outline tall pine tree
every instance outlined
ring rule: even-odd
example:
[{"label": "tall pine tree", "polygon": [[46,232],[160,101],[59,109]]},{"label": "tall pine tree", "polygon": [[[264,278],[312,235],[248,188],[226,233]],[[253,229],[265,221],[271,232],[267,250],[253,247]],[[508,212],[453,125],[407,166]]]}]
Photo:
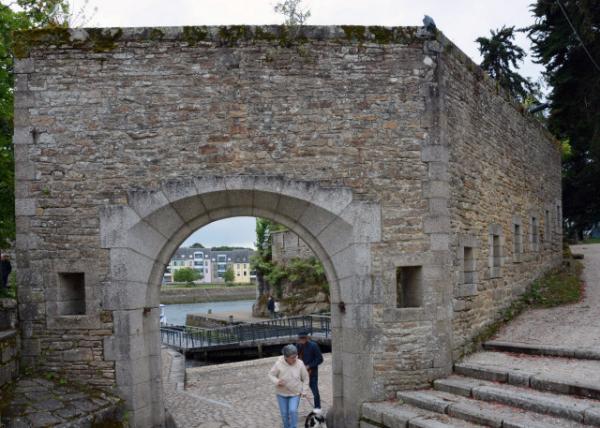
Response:
[{"label": "tall pine tree", "polygon": [[524,50],[513,43],[514,37],[515,27],[503,27],[497,31],[491,30],[491,38],[480,37],[475,40],[479,45],[479,50],[483,58],[483,62],[479,65],[493,78],[497,80],[498,84],[508,90],[511,96],[523,102],[529,97],[534,96],[539,91],[537,85],[521,75],[516,71],[526,55]]},{"label": "tall pine tree", "polygon": [[536,19],[535,24],[528,28],[528,34],[533,43],[533,52],[538,61],[546,66],[546,78],[552,89],[549,98],[551,109],[548,122],[550,130],[560,139],[570,142],[571,154],[563,163],[563,201],[565,224],[569,232],[581,238],[582,232],[600,221],[600,197],[598,193],[600,184],[600,0],[536,0],[531,9]]}]

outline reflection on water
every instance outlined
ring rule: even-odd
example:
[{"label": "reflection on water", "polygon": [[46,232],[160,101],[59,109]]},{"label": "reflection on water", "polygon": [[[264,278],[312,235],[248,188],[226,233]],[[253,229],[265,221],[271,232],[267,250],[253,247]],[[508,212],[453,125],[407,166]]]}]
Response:
[{"label": "reflection on water", "polygon": [[180,304],[175,304],[165,305],[164,308],[168,324],[174,324],[181,325],[185,324],[186,316],[189,313],[207,313],[210,308],[213,313],[242,312],[251,312],[254,300],[244,300],[240,301],[227,301],[202,303]]}]

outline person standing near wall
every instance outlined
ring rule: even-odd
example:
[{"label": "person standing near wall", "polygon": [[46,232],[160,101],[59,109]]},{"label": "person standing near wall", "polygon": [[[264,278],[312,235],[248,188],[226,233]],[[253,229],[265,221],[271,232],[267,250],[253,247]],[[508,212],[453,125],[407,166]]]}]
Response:
[{"label": "person standing near wall", "polygon": [[320,396],[318,388],[318,367],[323,361],[322,353],[317,343],[311,340],[307,331],[301,331],[298,335],[298,346],[297,344],[299,358],[303,361],[309,374],[309,385],[314,397],[314,410],[320,410],[321,408]]},{"label": "person standing near wall", "polygon": [[275,318],[275,301],[273,297],[274,296],[269,296],[269,298],[267,304],[267,308],[269,312],[271,320]]},{"label": "person standing near wall", "polygon": [[4,289],[8,289],[8,277],[12,270],[12,266],[8,254],[3,254],[1,258],[0,264],[0,268],[2,284],[2,288]]},{"label": "person standing near wall", "polygon": [[297,349],[294,345],[290,344],[284,347],[282,351],[283,356],[277,359],[277,360],[269,372],[268,377],[275,384],[276,390],[276,394],[284,428],[297,428],[298,410],[300,400],[300,396],[305,397],[308,389],[309,377],[304,364],[298,357],[298,353]]}]

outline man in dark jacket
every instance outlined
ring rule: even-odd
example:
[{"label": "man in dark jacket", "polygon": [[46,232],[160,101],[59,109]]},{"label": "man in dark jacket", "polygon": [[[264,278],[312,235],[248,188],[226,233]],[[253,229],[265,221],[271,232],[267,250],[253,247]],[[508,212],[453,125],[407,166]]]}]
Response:
[{"label": "man in dark jacket", "polygon": [[269,296],[269,298],[267,304],[267,308],[270,314],[270,318],[273,319],[275,318],[275,301],[273,297],[274,296]]},{"label": "man in dark jacket", "polygon": [[8,277],[12,270],[12,268],[9,257],[7,254],[3,254],[1,258],[0,265],[1,276],[2,284],[2,288],[7,290],[8,286]]},{"label": "man in dark jacket", "polygon": [[307,331],[303,331],[298,334],[298,346],[297,344],[299,358],[303,361],[309,374],[309,385],[314,397],[314,409],[320,409],[321,407],[320,396],[318,388],[318,367],[323,361],[322,353],[317,343],[310,340],[309,336]]}]

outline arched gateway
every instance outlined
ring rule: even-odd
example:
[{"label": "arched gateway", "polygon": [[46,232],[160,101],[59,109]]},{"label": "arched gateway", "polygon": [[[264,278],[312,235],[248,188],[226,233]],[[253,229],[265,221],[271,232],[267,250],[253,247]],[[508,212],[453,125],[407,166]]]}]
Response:
[{"label": "arched gateway", "polygon": [[[172,254],[193,231],[213,221],[234,216],[256,216],[269,218],[287,226],[303,238],[323,262],[331,288],[331,301],[333,307],[344,301],[346,315],[343,326],[352,333],[343,335],[342,320],[337,311],[332,314],[333,351],[338,356],[333,365],[334,382],[339,386],[333,407],[342,414],[345,396],[356,409],[359,402],[370,396],[362,386],[372,384],[372,360],[370,348],[375,330],[369,315],[373,310],[373,303],[382,303],[382,296],[377,297],[373,290],[370,254],[370,243],[380,241],[380,206],[352,199],[352,192],[343,188],[323,188],[314,183],[288,180],[282,177],[254,176],[230,177],[206,177],[170,181],[157,191],[131,191],[128,205],[103,206],[100,217],[102,247],[110,250],[110,274],[106,282],[104,309],[113,311],[115,335],[105,342],[105,357],[116,362],[117,384],[125,397],[131,400],[138,417],[160,421],[163,417],[160,353],[160,338],[157,333],[159,293],[162,276]],[[344,371],[343,360],[352,368],[363,368]]]},{"label": "arched gateway", "polygon": [[414,28],[360,27],[239,27],[48,30],[21,33],[16,42],[15,133],[18,288],[23,363],[64,372],[69,379],[116,390],[126,401],[134,427],[162,426],[164,422],[158,325],[159,283],[172,252],[192,231],[212,221],[238,215],[264,216],[285,225],[298,234],[324,263],[332,294],[334,426],[356,428],[362,402],[395,397],[395,391],[421,386],[451,371],[452,362],[463,354],[474,337],[536,277],[561,261],[560,153],[543,128],[508,101],[474,64],[441,35]]}]

